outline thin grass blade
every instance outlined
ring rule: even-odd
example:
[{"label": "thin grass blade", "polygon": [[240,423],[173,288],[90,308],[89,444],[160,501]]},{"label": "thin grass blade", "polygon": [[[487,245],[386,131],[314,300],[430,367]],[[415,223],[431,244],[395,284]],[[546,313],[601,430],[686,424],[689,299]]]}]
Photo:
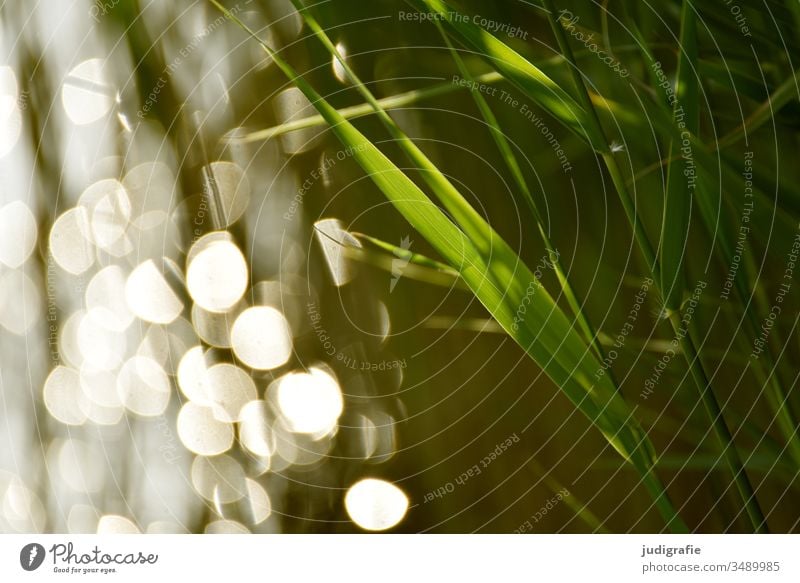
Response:
[{"label": "thin grass blade", "polygon": [[[598,340],[597,335],[586,314],[582,303],[578,298],[563,268],[557,251],[550,238],[537,205],[530,190],[514,151],[485,97],[478,91],[472,91],[471,94],[518,188],[530,210],[547,251],[563,293],[573,314],[576,318],[587,341],[595,351],[597,357],[602,361],[606,357]],[[476,81],[444,31],[439,21],[434,21],[463,79],[475,86]]]},{"label": "thin grass blade", "polygon": [[[668,167],[659,252],[661,282],[660,287],[665,305],[669,309],[678,309],[682,300],[685,286],[683,263],[688,237],[689,219],[692,200],[698,184],[696,166],[688,138],[679,141],[673,140],[670,147],[670,156],[678,157]],[[697,24],[695,10],[690,0],[683,0],[681,19],[680,42],[673,114],[678,128],[697,135],[699,127],[699,87],[697,65]]]}]

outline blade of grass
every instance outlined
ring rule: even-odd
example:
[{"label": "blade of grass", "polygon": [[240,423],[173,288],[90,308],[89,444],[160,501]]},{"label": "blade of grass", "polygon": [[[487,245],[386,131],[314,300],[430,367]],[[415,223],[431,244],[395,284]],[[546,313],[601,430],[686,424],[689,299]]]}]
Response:
[{"label": "blade of grass", "polygon": [[[686,532],[686,527],[671,505],[662,484],[652,470],[655,456],[650,443],[612,383],[604,377],[596,384],[591,379],[599,363],[566,317],[524,264],[463,199],[454,199],[439,179],[432,181],[439,189],[438,195],[459,211],[462,218],[483,243],[476,246],[421,190],[370,141],[332,107],[278,54],[262,41],[239,19],[215,0],[209,1],[256,40],[284,73],[304,94],[330,125],[335,135],[354,152],[353,156],[376,185],[401,213],[462,276],[477,297],[507,332],[552,379],[570,399],[595,425],[613,447],[636,467],[655,504],[673,530]],[[519,307],[525,299],[530,301],[529,307],[519,322],[515,320]],[[527,294],[527,285],[534,285],[537,291],[534,303]],[[410,140],[401,133],[401,139],[410,144]],[[348,72],[352,81],[358,78]]]},{"label": "blade of grass", "polygon": [[550,489],[552,493],[557,495],[563,492],[568,493],[562,498],[562,502],[583,522],[596,533],[610,533],[589,508],[571,492],[552,476],[552,472],[548,472],[535,459],[531,459],[528,463],[534,474],[538,475],[545,485]]},{"label": "blade of grass", "polygon": [[577,66],[573,52],[567,40],[552,0],[544,0],[544,5],[547,11],[551,26],[554,31],[558,45],[568,64],[580,99],[583,103],[584,107],[589,113],[586,117],[586,123],[591,126],[591,136],[597,136],[595,149],[602,157],[619,196],[628,220],[634,231],[635,238],[647,264],[650,274],[658,274],[658,266],[656,256],[644,227],[638,215],[635,201],[628,190],[617,161],[610,149],[609,144],[591,97]]},{"label": "blade of grass", "polygon": [[776,112],[793,100],[797,99],[797,80],[800,75],[800,70],[796,70],[793,74],[776,89],[756,110],[752,112],[742,124],[721,138],[711,148],[715,150],[724,148],[734,143],[749,133],[753,132],[767,122],[772,120]]},{"label": "blade of grass", "polygon": [[379,248],[389,252],[394,256],[411,264],[422,266],[431,269],[450,275],[454,277],[458,277],[458,272],[449,266],[418,253],[415,253],[379,239],[362,233],[354,232],[350,233],[358,239],[366,241]]},{"label": "blade of grass", "polygon": [[[726,227],[726,222],[720,220],[721,206],[710,194],[718,191],[712,187],[717,178],[713,173],[713,169],[718,167],[726,180],[738,180],[738,173],[727,163],[720,166],[719,162],[699,139],[690,132],[689,138],[693,152],[698,164],[700,180],[703,186],[699,191],[697,199],[700,213],[707,230],[719,244],[712,247],[724,265],[728,265],[733,254],[732,238]],[[659,109],[647,111],[648,118],[652,120],[659,134],[673,140],[680,140],[682,131],[673,123],[671,111],[668,115]],[[632,223],[643,253],[647,257],[651,256],[649,242],[641,229],[629,196],[622,196],[622,202],[629,219]],[[791,430],[791,424],[788,418],[789,412],[784,407],[776,412],[782,420],[781,428],[795,456],[800,457],[800,435]],[[783,391],[772,375],[767,375],[763,367],[758,362],[754,369],[770,389],[772,405],[785,401]],[[618,192],[626,192],[627,185],[621,182],[621,175],[614,161],[607,154],[603,156],[609,163],[608,168]],[[743,284],[741,279],[737,278],[735,288],[737,297],[744,305],[748,305],[749,292]],[[759,319],[747,309],[747,321],[748,332],[753,336],[760,326]],[[462,28],[471,26],[468,18],[453,19],[448,17],[447,22],[460,24],[451,26],[458,34]],[[772,206],[773,202],[758,189],[754,189],[758,197],[758,204]],[[601,96],[592,96],[591,102],[595,104],[603,100]],[[653,271],[657,273],[657,267],[654,260],[648,261],[653,267]],[[536,101],[538,94],[534,91],[528,95]],[[416,5],[425,4],[420,0],[409,0]],[[525,91],[526,85],[517,83],[518,87]],[[745,272],[750,274],[750,268],[746,266]],[[783,219],[785,214],[779,210]]]},{"label": "blade of grass", "polygon": [[[630,6],[633,2],[635,7],[639,6],[638,0],[634,3],[633,0],[625,0],[622,4],[622,9],[625,20],[625,26],[630,32],[635,40],[638,47],[642,53],[644,58],[644,63],[652,63],[657,61],[653,53],[638,24],[639,19],[632,14],[634,7]],[[655,70],[651,67],[645,66],[652,87],[657,87],[659,83]]]},{"label": "blade of grass", "polygon": [[[475,49],[506,79],[530,97],[564,125],[601,154],[610,148],[603,134],[590,127],[592,114],[578,104],[567,94],[559,89],[558,99],[554,100],[550,89],[555,83],[538,68],[494,36],[481,28],[468,17],[451,18],[457,12],[446,0],[405,0],[420,11],[437,13],[448,30],[452,30],[465,44]],[[738,169],[726,164],[720,165],[719,160],[694,133],[690,132],[688,138],[701,173],[712,173],[716,167],[721,170],[727,179],[738,177]],[[680,141],[683,137],[682,132],[673,122],[672,110],[660,108],[646,111],[657,133],[663,137]],[[590,93],[590,101],[596,109],[611,110],[604,97]],[[760,191],[756,190],[760,202],[772,206],[773,202]],[[609,168],[613,180],[615,173]],[[616,121],[628,121],[625,117]]]},{"label": "blade of grass", "polygon": [[[380,105],[372,93],[349,66],[346,60],[342,58],[334,44],[311,14],[299,0],[291,0],[293,4],[302,15],[306,23],[333,57],[337,59],[354,86],[373,108],[377,116],[397,144],[420,171],[422,177],[470,240],[485,254],[493,253],[516,255],[505,242],[472,206],[466,200],[462,195],[427,156],[408,138]],[[508,274],[502,274],[501,280],[507,279]]]},{"label": "blade of grass", "polygon": [[[731,433],[723,417],[722,412],[703,367],[699,365],[700,360],[690,333],[686,333],[682,345],[687,360],[690,364],[690,371],[697,385],[701,391],[701,398],[713,425],[717,437],[723,448],[723,454],[730,470],[733,474],[735,484],[744,503],[745,509],[755,533],[767,533],[766,520],[758,503],[756,496],[738,452],[735,447]],[[674,330],[679,330],[681,326],[681,320],[678,312],[672,312],[670,317]],[[692,363],[698,363],[697,367]]]},{"label": "blade of grass", "polygon": [[[515,275],[522,269],[525,273],[523,281],[536,285],[543,297],[547,297],[547,302],[552,304],[552,299],[513,251],[464,198],[461,194],[427,157],[400,129],[380,106],[375,98],[341,56],[334,45],[311,14],[307,11],[301,2],[292,0],[308,25],[331,54],[339,60],[347,75],[361,94],[373,107],[378,117],[412,162],[422,170],[422,177],[435,193],[479,252],[486,258],[490,276],[498,286],[498,291],[505,288],[506,284],[515,282]],[[583,344],[573,343],[574,351],[572,355],[580,359],[586,356],[579,347]],[[492,262],[493,257],[510,258],[508,262]],[[569,330],[574,333],[572,326],[568,325]],[[558,309],[557,314],[563,315]]]},{"label": "blade of grass", "polygon": [[[777,424],[786,442],[790,457],[800,466],[800,434],[796,431],[797,422],[790,408],[786,405],[788,397],[775,370],[782,370],[784,381],[792,376],[773,356],[781,354],[783,344],[777,330],[769,337],[769,349],[764,352],[759,359],[748,359],[758,382],[764,389],[764,394],[768,404],[775,414]],[[769,300],[757,274],[758,270],[751,255],[746,253],[742,255],[741,265],[742,277],[735,278],[733,288],[734,297],[744,306],[744,317],[741,323],[751,339],[760,335],[761,324],[770,310]],[[734,254],[732,236],[726,227],[729,221],[719,220],[724,208],[715,209],[709,193],[713,192],[712,186],[716,181],[702,168],[709,168],[705,162],[701,167],[698,206],[703,221],[708,232],[712,233],[716,240],[715,253],[723,265],[729,265]],[[780,105],[787,102],[796,90],[795,74],[774,93]],[[755,123],[763,123],[771,119],[775,111],[770,97],[756,112]],[[736,341],[741,350],[747,354],[751,348],[744,336],[736,334]],[[771,201],[762,193],[755,193],[760,196],[755,204],[773,206]],[[725,181],[739,181],[739,176],[730,176],[730,172],[725,172]],[[752,292],[746,284],[747,280],[756,282]],[[784,213],[779,206],[775,206],[776,213],[782,217]],[[705,150],[696,150],[703,156]],[[735,327],[741,325],[735,321]],[[724,171],[730,166],[723,166]],[[754,301],[754,309],[750,308]]]},{"label": "blade of grass", "polygon": [[[697,453],[690,456],[671,455],[660,458],[657,465],[661,468],[682,471],[707,471],[720,469],[727,470],[720,462],[719,455],[710,453]],[[771,475],[777,474],[789,484],[794,480],[794,472],[776,463],[776,458],[766,455],[746,452],[747,469],[751,471]]]},{"label": "blade of grass", "polygon": [[[683,263],[688,236],[691,202],[697,183],[695,165],[691,150],[683,147],[681,142],[673,140],[669,147],[670,157],[683,153],[678,159],[668,165],[666,187],[659,248],[660,258],[660,287],[666,307],[672,310],[679,308],[683,296],[685,285]],[[697,72],[697,28],[694,8],[689,0],[683,0],[675,94],[676,99],[673,105],[673,115],[678,126],[694,134],[698,134],[699,122],[699,92]]]},{"label": "blade of grass", "polygon": [[[455,92],[464,88],[451,82],[447,82],[420,89],[405,92],[378,100],[382,109],[387,110],[402,108],[424,100]],[[322,115],[315,115],[289,122],[273,127],[248,133],[231,139],[233,141],[246,143],[266,140],[289,132],[327,124]],[[374,109],[369,102],[357,105],[338,109],[341,116],[348,120],[374,114]],[[476,77],[477,83],[492,84],[503,80],[502,76],[494,70]]]},{"label": "blade of grass", "polygon": [[457,12],[449,3],[442,0],[406,0],[421,12],[431,12],[438,15],[440,20],[450,29],[454,29],[463,40],[491,63],[493,67],[507,79],[530,96],[566,127],[592,146],[598,151],[604,151],[608,146],[589,119],[591,114],[540,69],[504,43],[475,24],[470,19],[452,18]]},{"label": "blade of grass", "polygon": [[[753,370],[760,385],[764,387],[767,400],[776,415],[778,425],[786,439],[790,453],[795,462],[800,464],[800,440],[795,430],[797,424],[791,411],[786,405],[786,395],[775,373],[775,365],[771,355],[767,351],[765,364],[757,359],[753,364]],[[774,118],[775,113],[796,96],[797,78],[798,74],[796,70],[738,127],[712,145],[712,150],[721,149],[734,143]],[[754,275],[757,270],[751,257],[746,255],[743,262],[744,281],[757,281],[753,293],[757,310],[762,315],[768,313],[770,308],[760,281]],[[748,309],[745,326],[752,337],[757,336],[760,317]],[[770,334],[770,348],[773,354],[780,354],[783,343],[778,334]],[[735,296],[742,302],[751,296],[739,279],[734,289]],[[781,190],[784,195],[783,200],[793,204],[798,198],[792,190],[784,186]],[[726,257],[731,257],[730,244],[723,236],[721,241]],[[738,84],[734,80],[727,80],[735,92]],[[740,336],[739,343],[745,350],[749,348]],[[762,175],[755,179],[760,183],[768,183]],[[782,219],[783,212],[780,206],[776,205],[776,210]],[[784,372],[784,380],[791,376]],[[755,215],[757,222],[760,215]],[[726,160],[731,164],[730,157]],[[784,369],[780,364],[777,368]]]},{"label": "blade of grass", "polygon": [[446,316],[433,316],[425,320],[424,327],[428,329],[465,331],[479,333],[506,334],[505,330],[493,319],[489,318],[457,318]]},{"label": "blade of grass", "polygon": [[[588,342],[602,362],[605,358],[605,354],[598,340],[597,335],[583,308],[583,303],[578,298],[564,270],[557,252],[549,236],[540,212],[526,181],[516,156],[508,140],[490,106],[481,92],[471,91],[472,96],[517,186],[530,210],[549,256],[562,291]],[[453,46],[439,21],[434,21],[462,77],[473,85],[475,81],[463,60]]]},{"label": "blade of grass", "polygon": [[[598,115],[581,106],[560,88],[556,94],[550,88],[556,84],[539,69],[518,53],[466,17],[452,18],[457,12],[446,0],[405,0],[411,5],[423,12],[432,12],[438,14],[441,20],[457,37],[484,57],[506,79],[522,91],[599,153],[604,154],[610,149],[603,133],[599,133],[591,118]],[[690,132],[688,137],[699,168],[708,174],[719,168],[728,179],[738,177],[738,170],[726,164],[720,165],[719,161],[697,136]],[[663,137],[680,141],[683,137],[682,132],[674,123],[671,110],[660,107],[646,112],[655,130]],[[591,93],[589,101],[595,108],[608,109],[608,106],[600,106],[606,98]],[[622,179],[613,167],[617,164],[612,162],[609,172],[615,182]],[[757,190],[763,203],[772,205],[772,201]],[[627,207],[626,210],[629,220],[633,218]],[[585,88],[579,91],[589,92]]]},{"label": "blade of grass", "polygon": [[367,242],[382,251],[370,250],[355,246],[345,245],[344,250],[345,256],[374,266],[391,273],[396,269],[396,260],[399,259],[403,261],[402,277],[438,286],[449,288],[456,288],[471,291],[461,278],[458,272],[449,266],[420,254],[411,252],[378,239],[360,233],[350,232],[358,239]]},{"label": "blade of grass", "polygon": [[[782,344],[779,333],[776,329],[769,337],[769,349],[764,351],[757,359],[747,358],[759,385],[764,388],[764,395],[776,418],[777,425],[783,436],[792,459],[800,466],[800,434],[797,430],[797,422],[791,410],[786,404],[788,400],[787,392],[783,388],[775,370],[780,368],[775,356],[781,353]],[[759,271],[750,253],[744,253],[741,257],[740,266],[742,277],[735,277],[732,288],[733,296],[743,308],[744,317],[733,322],[734,327],[742,326],[751,340],[760,336],[762,323],[770,310],[769,301],[757,275]],[[716,218],[722,211],[716,212],[706,197],[700,197],[698,207],[707,231],[714,234],[716,239],[715,254],[723,265],[730,265],[734,250],[730,235],[724,227],[717,227],[721,221]],[[749,354],[753,348],[744,335],[736,334],[735,342],[744,354]],[[701,171],[700,175],[702,191],[709,192],[710,176]],[[757,282],[751,292],[748,286],[747,281]],[[790,376],[784,373],[784,379]]]},{"label": "blade of grass", "polygon": [[747,97],[755,101],[763,101],[769,93],[769,88],[763,81],[753,74],[751,65],[727,59],[719,61],[698,59],[698,67],[699,75],[708,83],[730,92],[732,97],[739,99]]},{"label": "blade of grass", "polygon": [[[444,316],[437,316],[427,319],[424,327],[434,329],[447,329],[471,331],[485,333],[506,334],[502,327],[488,325],[493,320],[471,318],[467,319],[460,319]],[[680,349],[673,349],[670,339],[644,339],[628,336],[624,349],[630,352],[632,357],[641,356],[644,351],[653,355],[662,355],[670,351],[681,354]],[[617,341],[600,331],[598,338],[601,344],[606,347],[614,347]],[[721,360],[728,354],[720,350],[713,355]],[[637,411],[642,411],[642,406],[638,405]],[[740,355],[741,359],[746,357]]]}]

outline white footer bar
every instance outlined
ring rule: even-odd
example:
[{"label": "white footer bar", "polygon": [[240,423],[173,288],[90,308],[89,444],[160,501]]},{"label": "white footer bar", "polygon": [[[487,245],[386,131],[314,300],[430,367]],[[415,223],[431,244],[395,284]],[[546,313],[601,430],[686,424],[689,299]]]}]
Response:
[{"label": "white footer bar", "polygon": [[146,581],[245,583],[261,581],[338,583],[343,582],[410,583],[435,581],[474,582],[559,581],[670,581],[769,582],[800,581],[800,537],[789,535],[699,535],[681,536],[619,535],[223,535],[212,536],[136,535],[95,536],[83,535],[0,535],[0,581],[80,581],[137,582]]}]

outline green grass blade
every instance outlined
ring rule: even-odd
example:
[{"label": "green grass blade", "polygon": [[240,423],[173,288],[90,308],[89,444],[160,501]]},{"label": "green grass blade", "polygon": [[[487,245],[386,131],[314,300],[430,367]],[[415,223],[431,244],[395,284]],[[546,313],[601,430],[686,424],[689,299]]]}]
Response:
[{"label": "green grass blade", "polygon": [[[697,186],[697,175],[696,166],[691,149],[686,142],[673,140],[670,146],[670,155],[679,157],[668,165],[667,178],[659,251],[661,281],[660,286],[665,306],[673,310],[678,308],[682,300],[685,286],[683,263],[688,236],[689,220],[692,199]],[[697,67],[697,22],[695,10],[690,0],[683,0],[680,35],[680,46],[677,69],[677,79],[675,91],[676,100],[673,107],[673,115],[679,128],[696,135],[699,128],[699,87]]]},{"label": "green grass blade", "polygon": [[[402,277],[436,286],[466,290],[471,291],[461,278],[457,271],[448,266],[418,254],[413,254],[407,261],[403,259]],[[343,244],[343,256],[377,268],[385,271],[394,275],[397,269],[397,261],[403,249],[397,248],[397,254],[389,254],[382,252],[387,249],[378,250],[351,245]],[[365,241],[371,238],[355,233],[350,233],[358,238]],[[391,244],[385,243],[387,247],[391,248]]]},{"label": "green grass blade", "polygon": [[531,459],[528,463],[534,473],[541,477],[540,479],[550,490],[554,494],[567,493],[561,500],[579,519],[596,533],[610,533],[603,525],[603,524],[587,506],[555,478],[543,467],[535,459]]},{"label": "green grass blade", "polygon": [[[373,108],[377,116],[397,144],[420,171],[422,177],[473,244],[477,246],[479,251],[485,254],[498,253],[502,255],[517,256],[507,244],[471,205],[426,155],[408,138],[380,105],[375,97],[349,66],[346,60],[342,59],[333,43],[310,13],[299,0],[291,1],[302,15],[305,21],[332,56],[337,59],[354,86]],[[501,273],[501,280],[507,279],[509,273]]]},{"label": "green grass blade", "polygon": [[[722,446],[722,453],[730,470],[733,474],[734,481],[753,529],[757,533],[767,533],[767,526],[765,517],[760,507],[754,491],[738,452],[734,444],[732,435],[725,421],[709,380],[702,366],[696,366],[692,363],[700,363],[700,358],[696,350],[693,340],[690,333],[683,338],[682,345],[686,358],[690,365],[690,371],[701,393],[701,399],[714,428],[716,435]],[[674,328],[677,332],[681,327],[681,317],[679,312],[671,312],[670,319]]]},{"label": "green grass blade", "polygon": [[[472,91],[471,94],[516,184],[531,212],[552,264],[563,293],[573,314],[576,318],[588,343],[595,351],[597,357],[602,361],[605,355],[594,330],[564,270],[557,252],[549,236],[540,212],[526,181],[516,156],[494,113],[483,95],[477,91]],[[439,21],[434,21],[456,64],[462,77],[473,85],[476,81],[444,31]]]},{"label": "green grass blade", "polygon": [[797,99],[797,80],[800,76],[800,70],[797,70],[787,79],[752,113],[748,117],[742,124],[724,136],[714,144],[713,149],[719,149],[724,148],[736,142],[748,134],[752,133],[765,123],[773,120],[775,113],[792,101]]},{"label": "green grass blade", "polygon": [[[699,188],[697,189],[695,201],[706,230],[714,241],[714,251],[721,264],[727,268],[734,256],[734,237],[729,226],[735,224],[729,217],[717,185],[720,178],[713,173],[715,167],[721,168],[723,181],[728,184],[737,184],[741,178],[727,163],[719,166],[718,162],[700,141],[692,134],[692,150],[698,163]],[[770,372],[777,368],[774,355],[780,354],[782,343],[777,329],[769,338],[770,350],[766,350],[759,359],[752,360],[752,369],[759,383],[764,389],[764,396],[775,414],[778,427],[783,436],[794,462],[800,464],[800,433],[796,432],[797,422],[793,413],[786,405],[788,398],[776,374]],[[771,310],[762,285],[757,283],[752,291],[746,282],[759,280],[757,268],[751,255],[746,253],[742,256],[741,267],[742,277],[735,277],[732,288],[733,296],[743,306],[755,305],[755,309],[745,309],[742,325],[750,338],[758,337],[763,320]],[[774,206],[772,200],[758,189],[754,188],[755,206],[767,208]],[[744,337],[739,335],[736,340],[742,351],[748,354],[752,347]],[[775,206],[777,215],[794,225],[794,221],[779,207]],[[787,99],[782,92],[781,99]],[[659,114],[654,114],[656,120]]]},{"label": "green grass blade", "polygon": [[497,38],[480,27],[468,18],[451,18],[457,12],[446,0],[406,0],[412,5],[422,12],[432,12],[439,15],[443,23],[463,40],[491,63],[493,67],[509,81],[524,91],[551,115],[598,151],[604,151],[608,146],[588,118],[589,113],[553,80],[529,61]]},{"label": "green grass blade", "polygon": [[[423,178],[437,195],[440,201],[455,218],[457,223],[483,256],[489,258],[494,257],[509,258],[509,261],[494,262],[488,259],[487,264],[491,276],[497,284],[499,289],[504,289],[509,279],[513,282],[519,270],[525,270],[523,281],[533,284],[544,294],[548,293],[540,285],[514,252],[462,196],[461,194],[425,155],[398,127],[385,111],[381,110],[377,100],[339,54],[336,48],[317,22],[299,0],[292,0],[296,8],[300,11],[308,25],[331,54],[340,61],[342,67],[355,86],[363,96],[375,109],[376,113],[387,129],[412,162],[422,169]],[[575,342],[577,350],[574,355],[579,356],[580,349]],[[548,297],[548,302],[552,303],[552,299]]]},{"label": "green grass blade", "polygon": [[[426,99],[430,99],[458,91],[464,88],[451,82],[447,82],[420,89],[413,90],[377,100],[383,110],[387,110],[403,108]],[[277,126],[256,131],[231,139],[233,141],[244,143],[262,141],[293,131],[324,125],[328,122],[320,115],[315,115],[295,120]],[[375,113],[374,108],[368,103],[338,109],[339,113],[346,119],[354,119]],[[492,71],[476,77],[477,82],[487,84],[496,83],[504,78],[499,73]]]},{"label": "green grass blade", "polygon": [[588,90],[581,73],[577,67],[575,57],[567,39],[565,31],[552,0],[544,0],[544,6],[548,13],[548,17],[559,47],[564,55],[569,67],[576,89],[585,108],[589,112],[586,116],[586,123],[591,126],[591,135],[597,136],[597,143],[594,147],[601,155],[617,192],[627,218],[634,232],[635,239],[648,267],[649,272],[655,276],[658,272],[657,258],[644,226],[637,211],[635,199],[628,190],[623,174],[613,153],[610,148],[593,100]]},{"label": "green grass blade", "polygon": [[[624,16],[625,26],[635,41],[638,48],[644,58],[644,63],[651,63],[657,60],[654,55],[651,48],[639,26],[639,19],[638,15],[634,15],[634,11],[638,6],[638,0],[624,0],[622,3],[622,12]],[[658,87],[658,78],[654,70],[650,67],[645,67],[652,87]]]},{"label": "green grass blade", "polygon": [[456,270],[447,265],[418,253],[413,253],[407,250],[376,238],[361,233],[353,232],[349,234],[379,250],[350,246],[346,246],[345,255],[357,260],[374,266],[396,275],[398,259],[402,262],[402,277],[438,286],[449,288],[456,288],[470,291]]},{"label": "green grass blade", "polygon": [[480,334],[499,334],[506,335],[505,331],[494,319],[488,318],[474,318],[442,316],[432,316],[426,319],[423,326],[428,329],[439,330],[455,330],[467,332],[472,332]]},{"label": "green grass blade", "polygon": [[761,101],[766,98],[770,90],[769,86],[761,79],[753,73],[749,65],[732,59],[716,60],[699,58],[697,67],[700,76],[708,84],[715,88],[729,92],[732,97],[740,99],[746,97],[756,101]]},{"label": "green grass blade", "polygon": [[[726,227],[711,229],[712,218],[716,214],[709,197],[711,181],[699,177],[693,159],[686,159],[694,154],[691,145],[686,149],[679,148],[674,139],[670,149],[670,157],[660,250],[661,287],[666,306],[674,311],[679,308],[684,293],[683,266],[692,200],[696,192],[700,205],[700,212],[708,229],[720,235],[723,254],[730,257],[731,249]],[[697,45],[697,20],[694,7],[689,0],[684,0],[681,15],[680,48],[678,61],[676,91],[677,102],[673,110],[674,122],[678,130],[690,137],[699,135],[699,79]],[[767,396],[773,409],[778,412],[779,427],[786,433],[790,426],[789,414],[782,402],[782,391],[774,380],[763,378]],[[722,442],[727,460],[734,473],[739,472],[741,462],[735,452],[727,425],[722,422],[717,424],[717,432]],[[706,408],[712,419],[721,418],[721,412],[712,393],[705,374],[695,374],[703,371],[693,369],[693,374],[702,388]],[[744,505],[757,531],[761,529],[765,519],[756,502]],[[740,493],[745,501],[755,500],[749,480],[735,480]],[[797,451],[797,440],[792,430],[789,434],[790,451]],[[757,376],[764,377],[764,371],[755,366]],[[686,339],[693,351],[691,338]],[[690,144],[688,139],[682,144]]]},{"label": "green grass blade", "polygon": [[352,235],[358,239],[368,242],[377,247],[410,264],[417,265],[432,269],[458,277],[458,272],[449,266],[418,253],[415,253],[382,240],[365,234],[356,232],[351,232]]}]

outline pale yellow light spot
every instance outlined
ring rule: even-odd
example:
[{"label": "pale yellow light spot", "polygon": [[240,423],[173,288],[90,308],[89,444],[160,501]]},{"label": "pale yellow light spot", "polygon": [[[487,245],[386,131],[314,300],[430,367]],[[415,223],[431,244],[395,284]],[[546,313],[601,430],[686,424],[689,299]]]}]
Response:
[{"label": "pale yellow light spot", "polygon": [[86,398],[82,391],[78,372],[73,369],[58,365],[50,374],[45,382],[43,395],[45,405],[49,413],[57,420],[68,425],[82,425],[86,420],[86,415],[83,409],[86,405]]},{"label": "pale yellow light spot", "polygon": [[198,493],[208,501],[225,504],[238,501],[247,494],[244,470],[239,463],[228,455],[218,455],[220,456],[209,457],[197,456],[192,464],[191,471],[192,483]]},{"label": "pale yellow light spot", "polygon": [[234,435],[233,426],[229,423],[217,419],[210,407],[205,407],[189,401],[183,405],[178,415],[177,428],[179,438],[186,448],[197,454],[205,456],[211,456],[223,453],[230,449],[233,443]]},{"label": "pale yellow light spot", "polygon": [[103,118],[113,106],[113,90],[106,82],[104,72],[105,60],[96,58],[84,61],[70,71],[62,88],[62,104],[66,113],[72,122],[78,125],[85,125]]},{"label": "pale yellow light spot", "polygon": [[78,204],[87,210],[87,216],[90,220],[93,242],[99,247],[105,250],[114,250],[115,246],[125,234],[131,215],[131,206],[126,189],[119,181],[112,179],[103,179],[92,184],[82,193]]},{"label": "pale yellow light spot", "polygon": [[213,312],[225,312],[241,299],[246,289],[248,280],[248,268],[244,257],[239,249],[232,241],[218,238],[208,240],[209,234],[199,240],[190,251],[187,272],[187,287],[190,295],[201,308]]},{"label": "pale yellow light spot", "polygon": [[200,405],[210,405],[210,399],[208,395],[207,382],[207,371],[206,358],[202,346],[195,346],[187,351],[182,358],[178,366],[177,377],[179,387],[185,396],[193,402]]},{"label": "pale yellow light spot", "polygon": [[386,530],[395,526],[402,520],[408,510],[409,502],[405,493],[393,484],[380,479],[366,478],[351,486],[345,497],[345,507],[352,521],[363,529],[371,531],[379,531]]},{"label": "pale yellow light spot", "polygon": [[125,300],[125,293],[126,275],[119,266],[111,265],[99,271],[88,284],[85,295],[85,302],[91,316],[98,318],[106,328],[119,332],[125,331],[135,318]]},{"label": "pale yellow light spot", "polygon": [[300,433],[321,434],[333,430],[343,409],[343,398],[338,384],[332,376],[317,368],[311,368],[308,373],[291,373],[280,379],[277,389],[277,401],[281,412],[291,430]]},{"label": "pale yellow light spot", "polygon": [[[346,70],[341,61],[336,55],[332,55],[332,68],[334,76],[342,83],[349,83],[349,81]],[[340,42],[335,45],[336,50],[343,60],[347,63],[348,56],[346,47]]]},{"label": "pale yellow light spot", "polygon": [[271,456],[275,449],[275,442],[270,421],[267,402],[255,400],[246,404],[241,410],[240,417],[239,437],[243,446],[255,455],[266,457]]},{"label": "pale yellow light spot", "polygon": [[77,330],[77,342],[84,363],[101,370],[111,370],[119,367],[124,357],[127,343],[125,336],[116,331],[106,327],[103,311],[97,312],[90,310],[81,320]]},{"label": "pale yellow light spot", "polygon": [[90,268],[95,262],[95,250],[91,237],[89,219],[84,207],[76,207],[61,214],[56,220],[51,229],[49,237],[49,248],[53,258],[60,267],[72,275],[80,275]]},{"label": "pale yellow light spot", "polygon": [[0,275],[0,325],[13,334],[23,335],[30,331],[42,316],[43,305],[38,285],[21,270],[16,269],[6,271]]},{"label": "pale yellow light spot", "polygon": [[126,361],[119,373],[117,380],[117,387],[121,401],[127,409],[140,415],[148,417],[157,416],[164,412],[169,402],[171,392],[169,379],[161,366],[155,361],[149,358],[139,356],[135,356]]},{"label": "pale yellow light spot", "polygon": [[206,387],[208,396],[214,416],[221,421],[230,422],[239,421],[242,407],[257,397],[257,391],[253,380],[246,372],[237,366],[226,363],[211,366],[206,372],[207,382]]},{"label": "pale yellow light spot", "polygon": [[22,126],[22,112],[19,105],[19,97],[16,76],[12,68],[3,65],[0,69],[0,159],[8,154],[16,145],[21,134]]},{"label": "pale yellow light spot", "polygon": [[234,352],[239,359],[251,368],[261,370],[270,370],[283,365],[288,361],[292,351],[292,338],[288,322],[281,312],[271,307],[258,306],[243,311],[234,322],[231,332],[231,341]]},{"label": "pale yellow light spot", "polygon": [[170,287],[165,278],[152,260],[148,260],[137,266],[129,276],[126,284],[125,295],[127,303],[131,311],[143,320],[154,323],[167,324],[175,320],[180,314],[183,308],[183,304],[176,294]]},{"label": "pale yellow light spot", "polygon": [[272,509],[270,497],[262,486],[254,480],[246,478],[247,498],[247,505],[252,523],[255,524],[260,524],[270,516]]}]

